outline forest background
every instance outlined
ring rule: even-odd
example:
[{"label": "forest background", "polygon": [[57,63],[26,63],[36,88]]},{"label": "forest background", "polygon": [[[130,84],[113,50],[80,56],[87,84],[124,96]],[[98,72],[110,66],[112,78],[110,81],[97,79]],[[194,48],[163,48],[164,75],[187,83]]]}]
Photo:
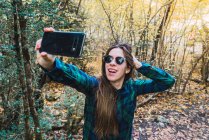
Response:
[{"label": "forest background", "polygon": [[[43,27],[52,27],[57,30],[66,31],[84,31],[87,35],[83,55],[81,58],[77,59],[62,57],[58,57],[66,62],[75,64],[84,71],[92,75],[100,75],[101,58],[106,49],[113,43],[118,42],[127,42],[133,46],[134,55],[141,61],[145,61],[166,70],[175,77],[176,82],[172,89],[168,90],[164,94],[156,93],[144,96],[138,98],[138,104],[136,109],[133,136],[134,138],[149,139],[186,139],[192,138],[203,139],[208,139],[209,130],[208,126],[209,116],[208,86],[209,82],[209,0],[96,0],[0,0],[0,114],[0,139],[82,139],[83,109],[85,97],[73,89],[53,82],[49,79],[35,62],[36,57],[36,53],[34,49],[36,41],[43,36]],[[141,77],[136,74],[135,77]],[[173,117],[177,114],[177,118]]]}]

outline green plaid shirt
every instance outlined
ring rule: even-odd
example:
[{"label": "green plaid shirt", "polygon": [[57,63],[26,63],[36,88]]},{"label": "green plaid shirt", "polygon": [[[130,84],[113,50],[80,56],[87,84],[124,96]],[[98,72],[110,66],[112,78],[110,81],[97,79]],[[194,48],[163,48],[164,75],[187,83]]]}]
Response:
[{"label": "green plaid shirt", "polygon": [[[169,88],[174,84],[175,80],[172,76],[161,69],[152,66],[146,63],[142,63],[142,67],[137,70],[139,72],[150,79],[145,80],[141,79],[134,80],[130,79],[124,82],[122,88],[116,91],[118,93],[116,114],[119,127],[119,135],[120,136],[116,137],[111,136],[107,139],[112,140],[131,140],[132,129],[132,125],[136,103],[136,98],[138,95],[142,95],[147,93],[160,92],[165,90]],[[64,63],[60,60],[56,58],[55,61],[55,66],[53,70],[49,72],[46,72],[49,77],[54,81],[68,85],[85,94],[86,95],[84,113],[84,122],[85,120],[83,131],[83,140],[98,140],[94,132],[95,122],[95,105],[96,107],[95,95],[96,89],[97,91],[99,81],[96,77],[90,76],[73,65]],[[103,138],[106,139],[108,138]]]}]

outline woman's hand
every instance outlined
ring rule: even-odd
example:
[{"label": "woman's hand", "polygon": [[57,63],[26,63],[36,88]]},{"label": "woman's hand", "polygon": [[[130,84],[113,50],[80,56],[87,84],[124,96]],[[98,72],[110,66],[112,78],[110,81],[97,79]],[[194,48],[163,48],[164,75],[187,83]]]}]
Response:
[{"label": "woman's hand", "polygon": [[[37,53],[36,63],[37,63],[43,67],[44,68],[50,71],[52,69],[53,69],[54,66],[55,56],[51,55],[52,54],[48,54],[45,52],[41,52],[40,54],[39,50],[41,47],[41,45],[42,39],[39,39],[36,43],[35,49]],[[51,32],[56,31],[51,27],[49,28],[44,28],[44,32]]]},{"label": "woman's hand", "polygon": [[133,55],[133,60],[135,68],[138,69],[142,66],[142,63],[139,61],[137,59],[133,54],[132,57]]}]

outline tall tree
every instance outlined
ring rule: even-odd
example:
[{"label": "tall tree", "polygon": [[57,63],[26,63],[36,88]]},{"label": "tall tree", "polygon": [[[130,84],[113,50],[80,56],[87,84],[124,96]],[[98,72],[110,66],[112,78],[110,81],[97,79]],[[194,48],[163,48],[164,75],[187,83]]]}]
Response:
[{"label": "tall tree", "polygon": [[[14,22],[13,20],[14,26],[13,24],[14,32],[14,45],[16,53],[16,57],[17,61],[16,62],[17,68],[17,72],[21,88],[21,92],[23,93],[23,103],[25,119],[25,139],[30,139],[32,138],[30,133],[29,116],[29,112],[28,97],[25,80],[24,79],[24,73],[22,65],[23,65],[22,60],[22,58],[19,40],[18,25],[18,16],[17,5],[16,1],[14,1],[12,2],[13,10],[13,14]],[[16,100],[18,100],[17,98]]]},{"label": "tall tree", "polygon": [[[209,80],[209,52],[207,52],[202,59],[202,65],[201,69],[202,81],[206,84],[208,84]],[[209,48],[209,28],[208,28],[205,26],[203,26],[203,31],[204,29],[205,35],[202,37],[204,37],[203,44],[203,52]]]},{"label": "tall tree", "polygon": [[161,21],[157,30],[157,31],[156,35],[154,39],[154,43],[151,56],[150,61],[151,62],[155,60],[159,45],[159,42],[162,37],[163,33],[163,30],[166,30],[163,28],[167,26],[166,25],[169,19],[169,15],[171,10],[172,5],[174,2],[174,0],[170,0],[172,1],[169,1],[166,7],[165,13]]}]

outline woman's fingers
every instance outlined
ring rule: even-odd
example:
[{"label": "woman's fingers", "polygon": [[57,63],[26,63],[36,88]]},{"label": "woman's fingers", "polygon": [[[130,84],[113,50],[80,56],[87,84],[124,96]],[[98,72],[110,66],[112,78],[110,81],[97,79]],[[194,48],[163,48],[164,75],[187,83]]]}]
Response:
[{"label": "woman's fingers", "polygon": [[41,47],[41,45],[42,39],[39,39],[36,43],[35,50],[39,50]]},{"label": "woman's fingers", "polygon": [[55,30],[55,29],[51,27],[46,27],[48,28],[44,28],[44,32],[54,32]]},{"label": "woman's fingers", "polygon": [[46,52],[41,52],[40,54],[43,59],[47,61],[54,61],[55,57],[54,55],[49,54]]},{"label": "woman's fingers", "polygon": [[[55,56],[52,55],[47,53],[48,52],[39,52],[39,51],[41,47],[42,39],[40,39],[36,41],[36,45],[35,48],[37,56],[36,59],[36,63],[39,64],[44,68],[49,70],[53,68],[53,64],[55,60]],[[47,28],[44,28],[44,32],[51,32],[55,31],[55,29],[51,27]]]},{"label": "woman's fingers", "polygon": [[[41,47],[41,45],[42,39],[39,39],[36,43],[35,50],[39,50]],[[44,28],[44,32],[54,32],[55,30],[55,29],[51,27],[46,27],[48,28]]]},{"label": "woman's fingers", "polygon": [[47,53],[46,52],[42,52],[40,53],[42,57],[47,57]]}]

